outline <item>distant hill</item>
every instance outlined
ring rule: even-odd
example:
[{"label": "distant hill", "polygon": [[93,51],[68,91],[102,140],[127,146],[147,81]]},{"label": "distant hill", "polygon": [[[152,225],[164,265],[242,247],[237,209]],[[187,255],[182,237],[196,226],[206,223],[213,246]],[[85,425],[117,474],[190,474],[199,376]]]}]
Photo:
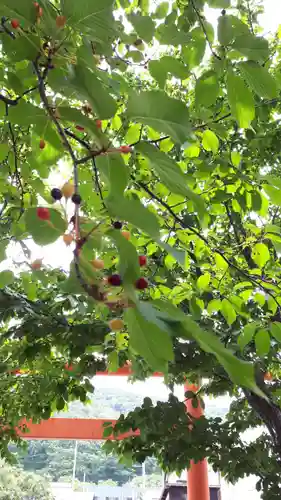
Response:
[{"label": "distant hill", "polygon": [[[134,391],[132,385],[132,390],[117,388],[96,388],[94,393],[91,396],[91,404],[84,405],[84,404],[78,401],[70,403],[68,411],[59,413],[57,417],[72,418],[110,418],[117,419],[121,413],[127,413],[136,407],[141,405],[143,400],[143,395]],[[208,405],[206,407],[206,415],[210,417],[223,417],[226,413],[229,407],[219,405],[215,399],[211,401],[208,401]],[[150,397],[155,404],[157,400],[156,397]]]},{"label": "distant hill", "polygon": [[101,388],[103,389],[96,388],[94,393],[91,396],[91,404],[84,404],[78,401],[72,402],[69,405],[69,411],[61,413],[55,416],[73,418],[77,417],[84,418],[110,418],[117,419],[121,413],[127,413],[132,410],[137,406],[141,405],[143,400],[143,396],[132,391],[118,388]]}]

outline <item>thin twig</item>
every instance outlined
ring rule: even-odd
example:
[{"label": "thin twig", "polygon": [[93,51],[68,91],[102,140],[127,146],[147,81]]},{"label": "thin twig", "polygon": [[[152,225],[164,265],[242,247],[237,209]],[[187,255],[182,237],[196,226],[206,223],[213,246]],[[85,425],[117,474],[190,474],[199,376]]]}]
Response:
[{"label": "thin twig", "polygon": [[[149,140],[145,140],[143,141],[149,143],[154,144],[158,144],[158,143],[170,138],[170,136],[168,135],[164,136],[159,138],[159,139]],[[140,138],[135,142],[129,145],[131,147],[132,147],[138,144],[141,140],[141,136],[140,134]]]},{"label": "thin twig", "polygon": [[8,122],[8,126],[10,133],[12,141],[12,147],[14,155],[14,162],[16,178],[17,178],[19,186],[20,186],[21,194],[22,194],[21,205],[23,208],[23,198],[24,192],[22,183],[18,168],[18,163],[17,150],[15,136],[10,122]]},{"label": "thin twig", "polygon": [[99,194],[101,201],[102,204],[105,210],[107,210],[107,208],[105,204],[103,195],[101,187],[99,180],[99,177],[97,168],[95,158],[92,158],[93,170],[96,187],[99,193]]},{"label": "thin twig", "polygon": [[86,141],[79,137],[68,129],[65,128],[64,131],[66,135],[70,137],[76,141],[84,147],[89,151],[91,151],[91,147],[90,146]]},{"label": "thin twig", "polygon": [[4,102],[5,104],[13,106],[16,106],[21,98],[26,95],[30,93],[38,88],[38,86],[35,86],[29,89],[28,89],[21,94],[21,95],[14,99],[11,99],[4,95],[0,94],[0,100]]},{"label": "thin twig", "polygon": [[248,21],[250,26],[250,30],[253,35],[255,34],[253,25],[253,21],[252,14],[249,3],[249,0],[246,1],[247,5],[248,17]]},{"label": "thin twig", "polygon": [[16,37],[14,33],[5,26],[6,19],[7,18],[3,16],[1,19],[1,24],[2,30],[0,31],[3,31],[7,34],[13,39],[17,38]]},{"label": "thin twig", "polygon": [[194,2],[194,0],[191,0],[191,4],[197,16],[199,22],[201,26],[203,32],[205,36],[207,42],[210,48],[212,55],[219,60],[221,60],[221,58],[213,49],[212,44],[210,40],[205,26],[203,21],[202,16],[200,12],[197,8]]},{"label": "thin twig", "polygon": [[13,106],[17,105],[17,100],[14,100],[7,97],[1,94],[0,95],[0,101],[3,101],[5,104]]},{"label": "thin twig", "polygon": [[60,124],[55,114],[53,107],[49,104],[45,89],[45,84],[44,80],[36,63],[33,64],[37,76],[39,85],[38,86],[39,93],[43,104],[50,118],[54,124],[60,136],[62,141],[72,160],[74,165],[77,165],[77,161],[75,155],[69,142],[67,138],[63,128]]}]

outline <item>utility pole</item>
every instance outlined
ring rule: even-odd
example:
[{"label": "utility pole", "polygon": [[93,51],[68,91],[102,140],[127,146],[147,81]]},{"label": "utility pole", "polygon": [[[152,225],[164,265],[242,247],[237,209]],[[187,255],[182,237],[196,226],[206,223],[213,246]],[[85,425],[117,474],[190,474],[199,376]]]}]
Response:
[{"label": "utility pole", "polygon": [[146,477],[145,462],[143,462],[142,465],[142,488],[145,489],[146,485]]},{"label": "utility pole", "polygon": [[74,492],[74,486],[76,474],[77,455],[78,443],[77,439],[75,442],[74,453],[73,469],[72,478],[72,489]]}]

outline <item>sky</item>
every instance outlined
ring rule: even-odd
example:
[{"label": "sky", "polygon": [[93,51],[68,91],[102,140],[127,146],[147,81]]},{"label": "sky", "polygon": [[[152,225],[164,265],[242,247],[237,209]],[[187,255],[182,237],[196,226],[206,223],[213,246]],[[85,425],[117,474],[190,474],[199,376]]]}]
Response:
[{"label": "sky", "polygon": [[265,13],[260,16],[260,21],[264,29],[265,33],[273,33],[277,30],[279,25],[281,25],[281,1],[279,0],[264,0]]}]

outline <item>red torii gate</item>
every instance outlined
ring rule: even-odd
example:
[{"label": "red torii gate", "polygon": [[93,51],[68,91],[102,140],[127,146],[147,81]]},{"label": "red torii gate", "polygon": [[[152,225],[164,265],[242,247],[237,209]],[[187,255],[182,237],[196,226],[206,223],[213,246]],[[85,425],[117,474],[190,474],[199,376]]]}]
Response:
[{"label": "red torii gate", "polygon": [[[83,440],[104,440],[103,433],[104,429],[103,424],[110,421],[114,427],[116,420],[108,419],[87,419],[65,418],[51,418],[36,424],[31,421],[22,421],[20,425],[24,425],[28,428],[28,433],[18,430],[18,434],[25,439],[50,439]],[[187,478],[188,500],[210,500],[207,463],[206,458],[202,461],[197,463],[192,463],[190,468],[187,472]],[[128,376],[132,373],[129,365],[119,369],[115,372],[97,372],[96,375],[107,376]],[[197,419],[204,413],[200,405],[196,408],[192,407],[192,402],[189,398],[186,402],[186,410]],[[195,385],[185,384],[185,390],[190,390],[195,391],[198,389]],[[118,437],[118,439],[122,439],[138,433],[131,431]],[[162,373],[154,372],[153,377],[162,377]],[[105,439],[116,439],[112,436]]]}]

